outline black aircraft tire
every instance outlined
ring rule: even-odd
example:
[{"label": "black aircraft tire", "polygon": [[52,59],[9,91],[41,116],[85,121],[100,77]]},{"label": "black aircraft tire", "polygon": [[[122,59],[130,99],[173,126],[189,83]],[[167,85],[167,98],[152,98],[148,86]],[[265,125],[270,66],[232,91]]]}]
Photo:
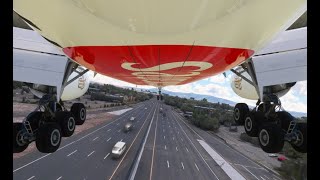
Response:
[{"label": "black aircraft tire", "polygon": [[301,153],[307,153],[307,124],[303,123],[299,123],[301,124],[297,124],[298,134],[299,132],[299,138],[303,140],[298,144],[292,143],[291,142],[291,146],[297,151]]},{"label": "black aircraft tire", "polygon": [[284,145],[284,134],[282,131],[281,127],[276,124],[264,123],[263,123],[260,128],[259,131],[258,138],[260,146],[262,149],[264,151],[268,153],[276,153],[281,151]]},{"label": "black aircraft tire", "polygon": [[19,141],[20,136],[22,132],[22,128],[23,124],[21,123],[13,123],[13,153],[18,153],[22,152],[27,148],[29,144],[27,143],[26,143]]},{"label": "black aircraft tire", "polygon": [[43,153],[52,153],[56,151],[59,147],[61,142],[61,130],[60,126],[56,123],[47,123],[40,127],[37,133],[36,138],[36,146],[39,151]]},{"label": "black aircraft tire", "polygon": [[234,109],[234,113],[233,114],[235,122],[239,125],[244,125],[245,116],[246,116],[249,111],[249,106],[248,108],[247,104],[243,103],[237,103]]},{"label": "black aircraft tire", "polygon": [[85,106],[81,103],[74,103],[71,108],[71,111],[75,118],[76,125],[81,125],[85,122],[86,118],[86,110]]},{"label": "black aircraft tire", "polygon": [[244,125],[245,132],[246,132],[248,136],[253,137],[258,137],[259,129],[259,124],[260,126],[259,119],[259,118],[263,118],[263,113],[259,112],[251,113],[250,112],[246,115]]},{"label": "black aircraft tire", "polygon": [[281,127],[285,130],[287,130],[289,126],[291,121],[294,120],[294,117],[289,113],[285,111],[280,111],[275,113],[277,114],[277,115],[281,122]]},{"label": "black aircraft tire", "polygon": [[74,133],[76,124],[75,121],[75,119],[72,113],[71,112],[61,111],[60,112],[56,112],[56,116],[55,114],[58,123],[60,124],[61,129],[61,133],[63,137],[69,137]]}]

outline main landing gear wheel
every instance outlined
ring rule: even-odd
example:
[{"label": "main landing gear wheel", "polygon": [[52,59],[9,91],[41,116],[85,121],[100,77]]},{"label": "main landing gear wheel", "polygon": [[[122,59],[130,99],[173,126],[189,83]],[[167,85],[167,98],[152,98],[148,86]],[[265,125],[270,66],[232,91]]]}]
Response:
[{"label": "main landing gear wheel", "polygon": [[294,120],[294,117],[289,113],[285,111],[278,111],[280,112],[276,112],[276,113],[278,117],[279,120],[280,118],[281,122],[281,127],[286,130],[289,128],[290,122]]},{"label": "main landing gear wheel", "polygon": [[261,121],[263,117],[264,119],[263,113],[259,112],[255,112],[251,113],[247,113],[246,117],[245,118],[244,124],[244,128],[248,136],[249,135],[251,137],[256,137],[258,136],[259,128],[259,121]]},{"label": "main landing gear wheel", "polygon": [[26,143],[23,138],[23,132],[24,134],[23,128],[23,124],[21,123],[13,123],[13,153],[19,153],[25,150],[28,146],[29,145],[27,141]]},{"label": "main landing gear wheel", "polygon": [[39,128],[39,129],[36,136],[36,146],[39,151],[43,153],[52,153],[56,151],[59,147],[61,142],[61,131],[59,125],[56,123],[47,123]]},{"label": "main landing gear wheel", "polygon": [[56,119],[59,124],[60,124],[61,128],[61,133],[63,137],[70,137],[74,132],[76,124],[75,123],[75,119],[72,113],[71,112],[61,111],[60,112],[56,112]]},{"label": "main landing gear wheel", "polygon": [[297,137],[298,137],[296,141],[292,142],[291,145],[295,150],[301,153],[307,153],[307,124],[303,123],[299,123],[301,124],[296,124],[297,128],[296,133]]},{"label": "main landing gear wheel", "polygon": [[248,108],[247,104],[243,103],[240,103],[236,104],[236,105],[234,109],[234,118],[235,122],[239,125],[243,125],[244,123],[245,117],[248,112],[249,112],[249,108]]},{"label": "main landing gear wheel", "polygon": [[85,106],[81,103],[74,103],[71,108],[71,111],[75,118],[76,125],[81,125],[85,122],[86,118],[86,110]]},{"label": "main landing gear wheel", "polygon": [[264,151],[268,153],[276,153],[281,151],[284,145],[284,134],[282,131],[281,126],[280,128],[278,124],[263,123],[260,128],[258,136],[258,138],[260,146],[263,150]]}]

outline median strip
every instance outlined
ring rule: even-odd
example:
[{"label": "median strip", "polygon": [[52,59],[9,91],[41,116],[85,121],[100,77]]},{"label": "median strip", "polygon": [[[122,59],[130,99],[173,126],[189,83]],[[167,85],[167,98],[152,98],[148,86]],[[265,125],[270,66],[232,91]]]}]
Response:
[{"label": "median strip", "polygon": [[197,140],[200,144],[207,152],[215,161],[229,177],[233,180],[245,180],[245,178],[236,170],[225,160],[214,150],[208,145],[205,141],[197,139]]}]

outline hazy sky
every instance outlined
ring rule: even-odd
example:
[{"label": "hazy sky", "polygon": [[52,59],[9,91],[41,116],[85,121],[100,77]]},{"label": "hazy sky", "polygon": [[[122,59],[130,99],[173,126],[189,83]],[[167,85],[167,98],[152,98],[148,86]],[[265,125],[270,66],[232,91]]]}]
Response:
[{"label": "hazy sky", "polygon": [[[255,106],[256,101],[248,100],[240,97],[234,93],[231,87],[230,82],[231,73],[227,73],[227,79],[222,74],[205,79],[192,83],[184,85],[176,86],[170,86],[163,88],[166,90],[177,92],[191,93],[200,94],[211,95],[217,97],[227,99],[236,102],[244,102],[250,105]],[[293,87],[291,89],[286,95],[280,98],[282,105],[285,110],[292,111],[302,112],[307,113],[307,81],[300,81]],[[103,76],[98,74],[92,81],[100,82],[106,84],[111,84],[122,87],[126,86],[129,87],[136,87],[149,89],[155,87],[149,86],[137,86],[133,84],[114,79],[109,77]]]}]

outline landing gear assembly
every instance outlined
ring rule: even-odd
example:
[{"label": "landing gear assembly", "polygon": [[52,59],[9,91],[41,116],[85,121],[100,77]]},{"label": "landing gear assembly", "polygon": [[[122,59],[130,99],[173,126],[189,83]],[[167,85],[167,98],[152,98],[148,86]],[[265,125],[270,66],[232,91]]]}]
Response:
[{"label": "landing gear assembly", "polygon": [[[276,92],[274,91],[275,87],[268,88],[263,89],[263,97],[259,96],[258,102],[256,103],[256,107],[250,110],[247,104],[243,103],[239,103],[235,105],[233,114],[235,122],[239,125],[244,125],[244,127],[246,134],[252,137],[258,137],[259,142],[260,146],[265,152],[270,153],[276,153],[281,151],[284,145],[285,141],[289,142],[294,149],[299,152],[303,153],[307,153],[307,122],[295,118],[281,107],[281,102]],[[251,63],[247,63],[241,66],[251,75],[252,81],[247,79],[237,72],[233,72],[251,84],[254,85],[259,95],[259,90],[254,72],[254,68],[249,64]],[[259,100],[262,99],[262,102]]]},{"label": "landing gear assembly", "polygon": [[258,137],[259,143],[261,147],[265,152],[272,153],[280,152],[283,149],[284,141],[288,141],[296,151],[303,153],[307,153],[307,126],[306,122],[300,121],[295,119],[291,114],[286,111],[281,111],[281,103],[276,95],[269,95],[264,98],[265,100],[263,104],[258,101],[257,105],[254,109],[250,111],[247,105],[242,103],[237,104],[234,109],[234,118],[237,124],[244,125],[244,128],[247,134],[252,137]]},{"label": "landing gear assembly", "polygon": [[[72,105],[70,110],[67,110],[61,100],[61,93],[66,86],[81,76],[89,70],[81,72],[77,72],[78,64],[69,61],[64,75],[62,83],[61,88],[57,89],[57,95],[50,93],[52,89],[44,95],[42,95],[38,103],[38,107],[32,112],[21,122],[17,123],[13,123],[13,153],[19,153],[24,151],[28,146],[31,142],[35,141],[36,146],[39,151],[43,153],[51,153],[57,151],[60,145],[62,137],[68,137],[72,136],[75,130],[76,125],[81,125],[85,122],[86,118],[86,110],[85,106],[81,103],[75,103]],[[79,74],[68,81],[69,76],[72,72],[76,72]]]},{"label": "landing gear assembly", "polygon": [[35,141],[37,149],[41,152],[46,153],[50,153],[54,152],[59,148],[61,141],[61,137],[70,137],[74,132],[76,124],[77,125],[83,124],[86,118],[86,109],[83,104],[79,103],[74,103],[71,108],[71,111],[69,111],[64,107],[62,103],[55,102],[54,96],[49,95],[45,95],[40,99],[38,107],[26,117],[22,123],[13,123],[13,152],[18,153],[24,151],[28,146],[31,142]]}]

